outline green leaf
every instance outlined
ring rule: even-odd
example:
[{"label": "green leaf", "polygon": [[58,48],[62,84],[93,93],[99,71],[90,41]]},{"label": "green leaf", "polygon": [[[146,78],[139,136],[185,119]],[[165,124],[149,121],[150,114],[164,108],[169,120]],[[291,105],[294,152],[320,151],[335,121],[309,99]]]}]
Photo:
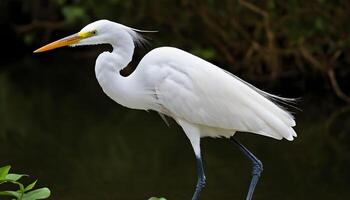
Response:
[{"label": "green leaf", "polygon": [[0,195],[5,196],[12,196],[17,198],[20,197],[21,193],[14,191],[0,191]]},{"label": "green leaf", "polygon": [[191,52],[196,55],[204,59],[209,60],[214,59],[216,55],[216,51],[212,48],[197,48],[191,51]]},{"label": "green leaf", "polygon": [[34,182],[25,187],[24,192],[25,190],[25,192],[30,190],[34,188],[34,187],[37,182],[37,180],[34,181]]},{"label": "green leaf", "polygon": [[323,31],[325,29],[325,25],[323,19],[321,18],[317,18],[314,23],[315,28],[319,31]]},{"label": "green leaf", "polygon": [[61,6],[63,6],[66,2],[66,0],[56,0],[57,4]]},{"label": "green leaf", "polygon": [[34,190],[30,192],[24,194],[22,200],[32,200],[45,199],[49,197],[51,193],[49,189],[45,187],[46,188],[42,188]]},{"label": "green leaf", "polygon": [[86,19],[87,16],[85,10],[82,8],[78,6],[65,6],[62,11],[65,18],[68,23],[73,23],[79,20],[83,20]]},{"label": "green leaf", "polygon": [[16,181],[23,177],[23,176],[27,176],[29,175],[21,174],[7,174],[5,178],[6,179],[12,181]]},{"label": "green leaf", "polygon": [[29,34],[24,35],[23,39],[26,44],[32,44],[34,39],[35,38],[33,33]]},{"label": "green leaf", "polygon": [[152,197],[147,200],[166,200],[166,199],[162,197],[160,198],[154,197]]},{"label": "green leaf", "polygon": [[11,167],[12,166],[8,165],[0,168],[0,180],[1,180],[5,179],[7,174],[8,174]]}]

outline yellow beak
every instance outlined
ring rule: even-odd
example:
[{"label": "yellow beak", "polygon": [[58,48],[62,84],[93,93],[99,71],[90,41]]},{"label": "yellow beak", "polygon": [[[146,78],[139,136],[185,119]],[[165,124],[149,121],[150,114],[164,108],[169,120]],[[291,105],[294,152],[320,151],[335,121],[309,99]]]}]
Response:
[{"label": "yellow beak", "polygon": [[34,51],[34,53],[38,53],[51,50],[54,49],[66,46],[72,45],[78,42],[82,39],[87,38],[82,34],[78,33],[61,39],[53,42],[42,47]]}]

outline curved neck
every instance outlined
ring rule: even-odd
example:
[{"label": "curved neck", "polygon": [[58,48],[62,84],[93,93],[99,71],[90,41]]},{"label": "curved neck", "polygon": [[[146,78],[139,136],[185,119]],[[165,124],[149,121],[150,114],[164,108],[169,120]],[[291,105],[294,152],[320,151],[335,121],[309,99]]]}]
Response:
[{"label": "curved neck", "polygon": [[104,52],[99,55],[96,61],[95,69],[96,77],[100,85],[105,93],[111,98],[118,103],[126,107],[137,109],[142,109],[145,107],[139,103],[140,95],[137,91],[140,87],[137,83],[132,75],[124,77],[119,74],[120,70],[126,67],[128,63],[132,60],[134,49],[134,44],[132,38],[127,31],[120,31],[114,34],[114,38],[111,38],[109,42],[113,47],[113,52]]},{"label": "curved neck", "polygon": [[114,61],[115,66],[119,71],[124,68],[131,62],[133,56],[135,45],[134,47],[134,42],[130,34],[126,31],[120,31],[120,30],[113,33],[112,32],[113,38],[109,38],[109,43],[112,45],[113,49],[112,54],[114,54]]}]

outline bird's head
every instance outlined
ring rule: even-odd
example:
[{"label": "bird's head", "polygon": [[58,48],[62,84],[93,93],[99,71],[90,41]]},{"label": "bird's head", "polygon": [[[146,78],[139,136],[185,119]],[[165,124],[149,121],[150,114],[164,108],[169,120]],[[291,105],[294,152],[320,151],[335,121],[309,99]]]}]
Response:
[{"label": "bird's head", "polygon": [[90,45],[103,44],[108,43],[113,44],[114,40],[118,39],[118,35],[124,34],[129,36],[131,40],[136,41],[138,40],[142,40],[142,36],[135,32],[139,30],[130,28],[121,24],[116,23],[108,20],[99,20],[94,22],[87,25],[77,33],[66,37],[46,45],[34,51],[36,53],[42,52],[66,46],[73,46]]}]

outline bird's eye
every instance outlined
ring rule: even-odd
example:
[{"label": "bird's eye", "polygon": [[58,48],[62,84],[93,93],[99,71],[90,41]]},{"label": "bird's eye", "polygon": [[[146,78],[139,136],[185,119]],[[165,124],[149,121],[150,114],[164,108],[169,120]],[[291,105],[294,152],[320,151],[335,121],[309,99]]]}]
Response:
[{"label": "bird's eye", "polygon": [[98,33],[96,32],[98,31],[94,30],[90,32],[92,33],[90,34],[96,35]]}]

